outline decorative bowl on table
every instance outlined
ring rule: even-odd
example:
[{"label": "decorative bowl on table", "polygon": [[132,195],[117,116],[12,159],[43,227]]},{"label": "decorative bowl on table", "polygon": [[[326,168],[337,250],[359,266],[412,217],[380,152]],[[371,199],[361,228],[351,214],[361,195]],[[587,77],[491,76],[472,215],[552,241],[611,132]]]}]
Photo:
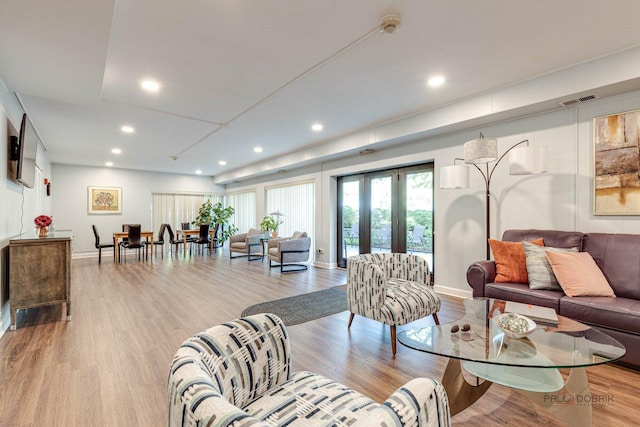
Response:
[{"label": "decorative bowl on table", "polygon": [[507,337],[517,339],[523,338],[532,333],[536,328],[536,323],[528,317],[514,313],[503,313],[496,317],[495,320],[498,327]]}]

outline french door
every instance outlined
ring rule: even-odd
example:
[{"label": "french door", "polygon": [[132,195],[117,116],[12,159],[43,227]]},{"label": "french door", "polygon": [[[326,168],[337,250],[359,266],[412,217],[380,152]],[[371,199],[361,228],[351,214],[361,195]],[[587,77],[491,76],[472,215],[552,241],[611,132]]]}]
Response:
[{"label": "french door", "polygon": [[433,163],[342,177],[338,177],[338,255],[338,264],[344,268],[348,257],[362,253],[381,252],[409,252],[426,258],[433,271]]}]

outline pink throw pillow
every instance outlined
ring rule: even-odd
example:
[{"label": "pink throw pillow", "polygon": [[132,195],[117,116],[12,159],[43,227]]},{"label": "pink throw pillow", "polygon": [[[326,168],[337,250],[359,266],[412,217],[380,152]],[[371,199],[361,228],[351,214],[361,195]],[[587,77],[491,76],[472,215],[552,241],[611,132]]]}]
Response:
[{"label": "pink throw pillow", "polygon": [[564,252],[556,252],[546,251],[546,254],[556,277],[565,294],[570,297],[581,296],[592,296],[615,297],[614,292],[607,281],[602,272],[588,252],[580,252],[576,253]]}]

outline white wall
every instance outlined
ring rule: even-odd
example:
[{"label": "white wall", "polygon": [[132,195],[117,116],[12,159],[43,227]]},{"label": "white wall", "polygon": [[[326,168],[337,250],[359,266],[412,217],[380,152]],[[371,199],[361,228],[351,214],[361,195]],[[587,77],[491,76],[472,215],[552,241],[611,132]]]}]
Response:
[{"label": "white wall", "polygon": [[[13,94],[7,91],[0,79],[0,178],[0,233],[0,248],[2,255],[0,259],[0,337],[9,326],[8,271],[7,259],[9,240],[21,233],[34,233],[34,218],[41,214],[51,214],[51,198],[45,196],[44,183],[40,180],[36,181],[33,189],[26,188],[15,181],[15,162],[9,161],[9,136],[18,136],[23,111]],[[36,162],[42,172],[40,176],[47,177],[51,175],[51,166],[43,147],[39,145]]]},{"label": "white wall", "polygon": [[[336,212],[337,176],[431,161],[435,163],[434,269],[436,286],[439,291],[460,296],[470,296],[471,292],[466,282],[466,269],[473,262],[485,258],[485,186],[480,174],[472,167],[470,188],[462,190],[440,190],[439,185],[439,168],[453,164],[453,158],[463,156],[463,143],[478,136],[481,130],[485,136],[498,139],[499,155],[521,140],[528,139],[533,146],[546,145],[549,149],[549,172],[541,175],[515,176],[508,175],[508,158],[495,169],[491,182],[491,237],[499,239],[505,230],[515,228],[527,228],[634,233],[640,233],[640,219],[636,216],[594,216],[592,212],[593,190],[593,156],[592,119],[597,116],[640,108],[640,91],[583,104],[579,106],[491,124],[482,127],[424,139],[382,150],[368,156],[356,156],[323,163],[317,173],[301,172],[299,176],[289,176],[284,180],[290,182],[314,177],[317,185],[316,249],[323,248],[324,254],[316,254],[316,265],[330,267],[336,266]],[[265,187],[284,181],[278,176],[278,180],[265,180],[260,183],[252,183],[252,188],[257,188],[258,200]]]},{"label": "white wall", "polygon": [[[74,256],[96,253],[95,242],[91,226],[95,224],[100,232],[102,241],[110,241],[113,231],[120,231],[123,223],[140,223],[143,229],[150,229],[152,222],[152,192],[191,192],[224,193],[224,188],[214,184],[211,178],[194,176],[136,171],[110,168],[100,168],[54,164],[52,180],[53,208],[53,217],[56,230],[69,229],[73,231],[72,249]],[[122,187],[122,214],[88,214],[88,186]]]}]

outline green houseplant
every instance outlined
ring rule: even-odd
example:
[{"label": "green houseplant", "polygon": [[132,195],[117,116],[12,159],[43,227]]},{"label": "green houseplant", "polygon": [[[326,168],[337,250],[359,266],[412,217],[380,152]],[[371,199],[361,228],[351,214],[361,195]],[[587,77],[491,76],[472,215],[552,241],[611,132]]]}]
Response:
[{"label": "green houseplant", "polygon": [[237,227],[230,222],[231,217],[235,214],[235,209],[230,206],[224,207],[220,202],[213,204],[209,199],[203,203],[199,209],[198,214],[192,224],[196,225],[209,224],[211,229],[215,228],[215,224],[218,224],[217,240],[219,245],[223,245],[225,241],[229,239],[229,237],[237,232]]},{"label": "green houseplant", "polygon": [[264,216],[260,224],[260,229],[267,232],[271,232],[273,238],[277,237],[278,233],[278,229],[282,222],[281,220],[277,220],[271,216]]},{"label": "green houseplant", "polygon": [[230,222],[231,218],[235,214],[235,209],[231,206],[223,207],[222,203],[219,202],[213,206],[212,212],[213,212],[214,223],[219,225],[218,230],[218,241],[220,245],[223,245],[225,241],[229,239],[231,235],[236,234],[238,230],[236,226]]}]

